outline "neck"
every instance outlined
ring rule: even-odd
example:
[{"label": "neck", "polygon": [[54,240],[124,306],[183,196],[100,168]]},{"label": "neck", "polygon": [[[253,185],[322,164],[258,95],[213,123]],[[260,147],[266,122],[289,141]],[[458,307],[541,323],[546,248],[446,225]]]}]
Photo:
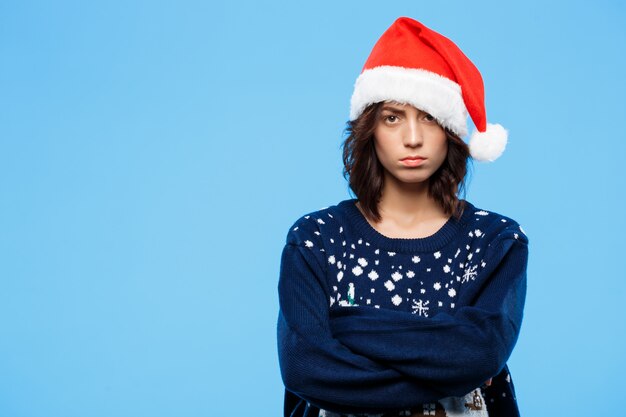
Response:
[{"label": "neck", "polygon": [[442,207],[432,198],[428,194],[428,182],[414,183],[404,183],[386,179],[379,204],[380,213],[383,218],[402,219],[401,222],[417,223],[431,220],[435,218],[447,217]]}]

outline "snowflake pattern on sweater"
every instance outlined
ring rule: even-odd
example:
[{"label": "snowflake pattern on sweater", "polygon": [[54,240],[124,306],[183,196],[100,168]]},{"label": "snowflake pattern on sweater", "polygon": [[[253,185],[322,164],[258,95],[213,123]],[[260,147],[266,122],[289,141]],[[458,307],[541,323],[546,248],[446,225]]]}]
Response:
[{"label": "snowflake pattern on sweater", "polygon": [[[293,224],[289,234],[294,242],[311,251],[323,262],[328,286],[328,306],[330,310],[362,306],[405,311],[420,317],[431,318],[443,313],[454,315],[460,296],[477,282],[477,278],[489,265],[489,249],[494,242],[504,236],[528,243],[528,238],[520,225],[510,217],[477,208],[464,199],[465,209],[459,221],[452,217],[435,233],[425,238],[388,238],[373,228],[355,205],[356,199],[347,199],[334,206],[326,207],[303,215]],[[462,415],[511,417],[519,415],[514,388],[507,366],[494,378],[491,386],[483,385],[461,397],[447,397],[435,403],[425,403],[419,411],[426,415],[458,416]],[[393,414],[337,413],[320,408],[318,416],[323,417],[381,417]],[[416,409],[407,409],[392,415],[411,415]],[[315,407],[307,401],[306,408]]]}]

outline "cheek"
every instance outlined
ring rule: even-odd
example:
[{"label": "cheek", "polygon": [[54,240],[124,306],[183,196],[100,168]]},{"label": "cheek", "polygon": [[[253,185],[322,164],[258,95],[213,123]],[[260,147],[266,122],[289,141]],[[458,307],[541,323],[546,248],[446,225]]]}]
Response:
[{"label": "cheek", "polygon": [[378,154],[378,155],[382,155],[386,153],[389,147],[390,140],[389,139],[383,132],[377,131],[376,131],[374,135],[374,145],[375,149]]},{"label": "cheek", "polygon": [[443,155],[444,159],[447,154],[448,146],[448,140],[445,134],[445,132],[437,132],[436,139],[436,143],[438,143],[437,149],[438,148],[439,149],[439,153]]}]

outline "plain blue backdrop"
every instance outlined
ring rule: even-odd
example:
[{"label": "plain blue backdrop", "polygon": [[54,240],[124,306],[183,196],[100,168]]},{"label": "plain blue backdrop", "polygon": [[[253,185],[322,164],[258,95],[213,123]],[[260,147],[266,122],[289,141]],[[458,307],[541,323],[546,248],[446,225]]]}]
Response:
[{"label": "plain blue backdrop", "polygon": [[493,163],[474,163],[466,197],[477,206],[505,214],[519,221],[531,240],[526,311],[519,341],[509,362],[523,417],[617,415],[623,411],[626,299],[624,193],[626,86],[625,80],[626,8],[619,1],[455,1],[177,2],[129,1],[1,1],[0,13],[0,416],[20,417],[281,415],[283,394],[276,349],[277,285],[280,255],[289,226],[299,215],[352,197],[341,173],[341,144],[354,82],[375,41],[397,16],[411,16],[455,41],[481,70],[485,83],[488,120],[509,128],[509,143],[503,156]]}]

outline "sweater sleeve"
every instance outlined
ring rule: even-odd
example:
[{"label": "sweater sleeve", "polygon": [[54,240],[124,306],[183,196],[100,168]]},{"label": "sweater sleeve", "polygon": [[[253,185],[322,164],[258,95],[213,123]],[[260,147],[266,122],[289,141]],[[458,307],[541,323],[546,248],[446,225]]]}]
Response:
[{"label": "sweater sleeve", "polygon": [[425,381],[407,377],[399,371],[353,351],[334,338],[329,327],[329,295],[325,278],[325,256],[320,250],[321,240],[316,234],[310,234],[310,240],[295,239],[295,234],[290,234],[282,252],[278,289],[280,306],[277,327],[279,366],[285,388],[317,407],[336,412],[383,412],[413,407],[445,397]]},{"label": "sweater sleeve", "polygon": [[440,313],[430,318],[421,317],[406,312],[386,309],[373,309],[361,306],[331,310],[331,328],[334,336],[356,354],[363,355],[395,370],[416,381],[420,381],[440,390],[448,396],[462,396],[497,374],[503,369],[517,341],[522,321],[526,292],[526,274],[528,254],[527,239],[515,236],[501,239],[492,245],[491,254],[486,260],[487,266],[481,275],[481,279],[459,299],[460,308],[454,314]]}]

